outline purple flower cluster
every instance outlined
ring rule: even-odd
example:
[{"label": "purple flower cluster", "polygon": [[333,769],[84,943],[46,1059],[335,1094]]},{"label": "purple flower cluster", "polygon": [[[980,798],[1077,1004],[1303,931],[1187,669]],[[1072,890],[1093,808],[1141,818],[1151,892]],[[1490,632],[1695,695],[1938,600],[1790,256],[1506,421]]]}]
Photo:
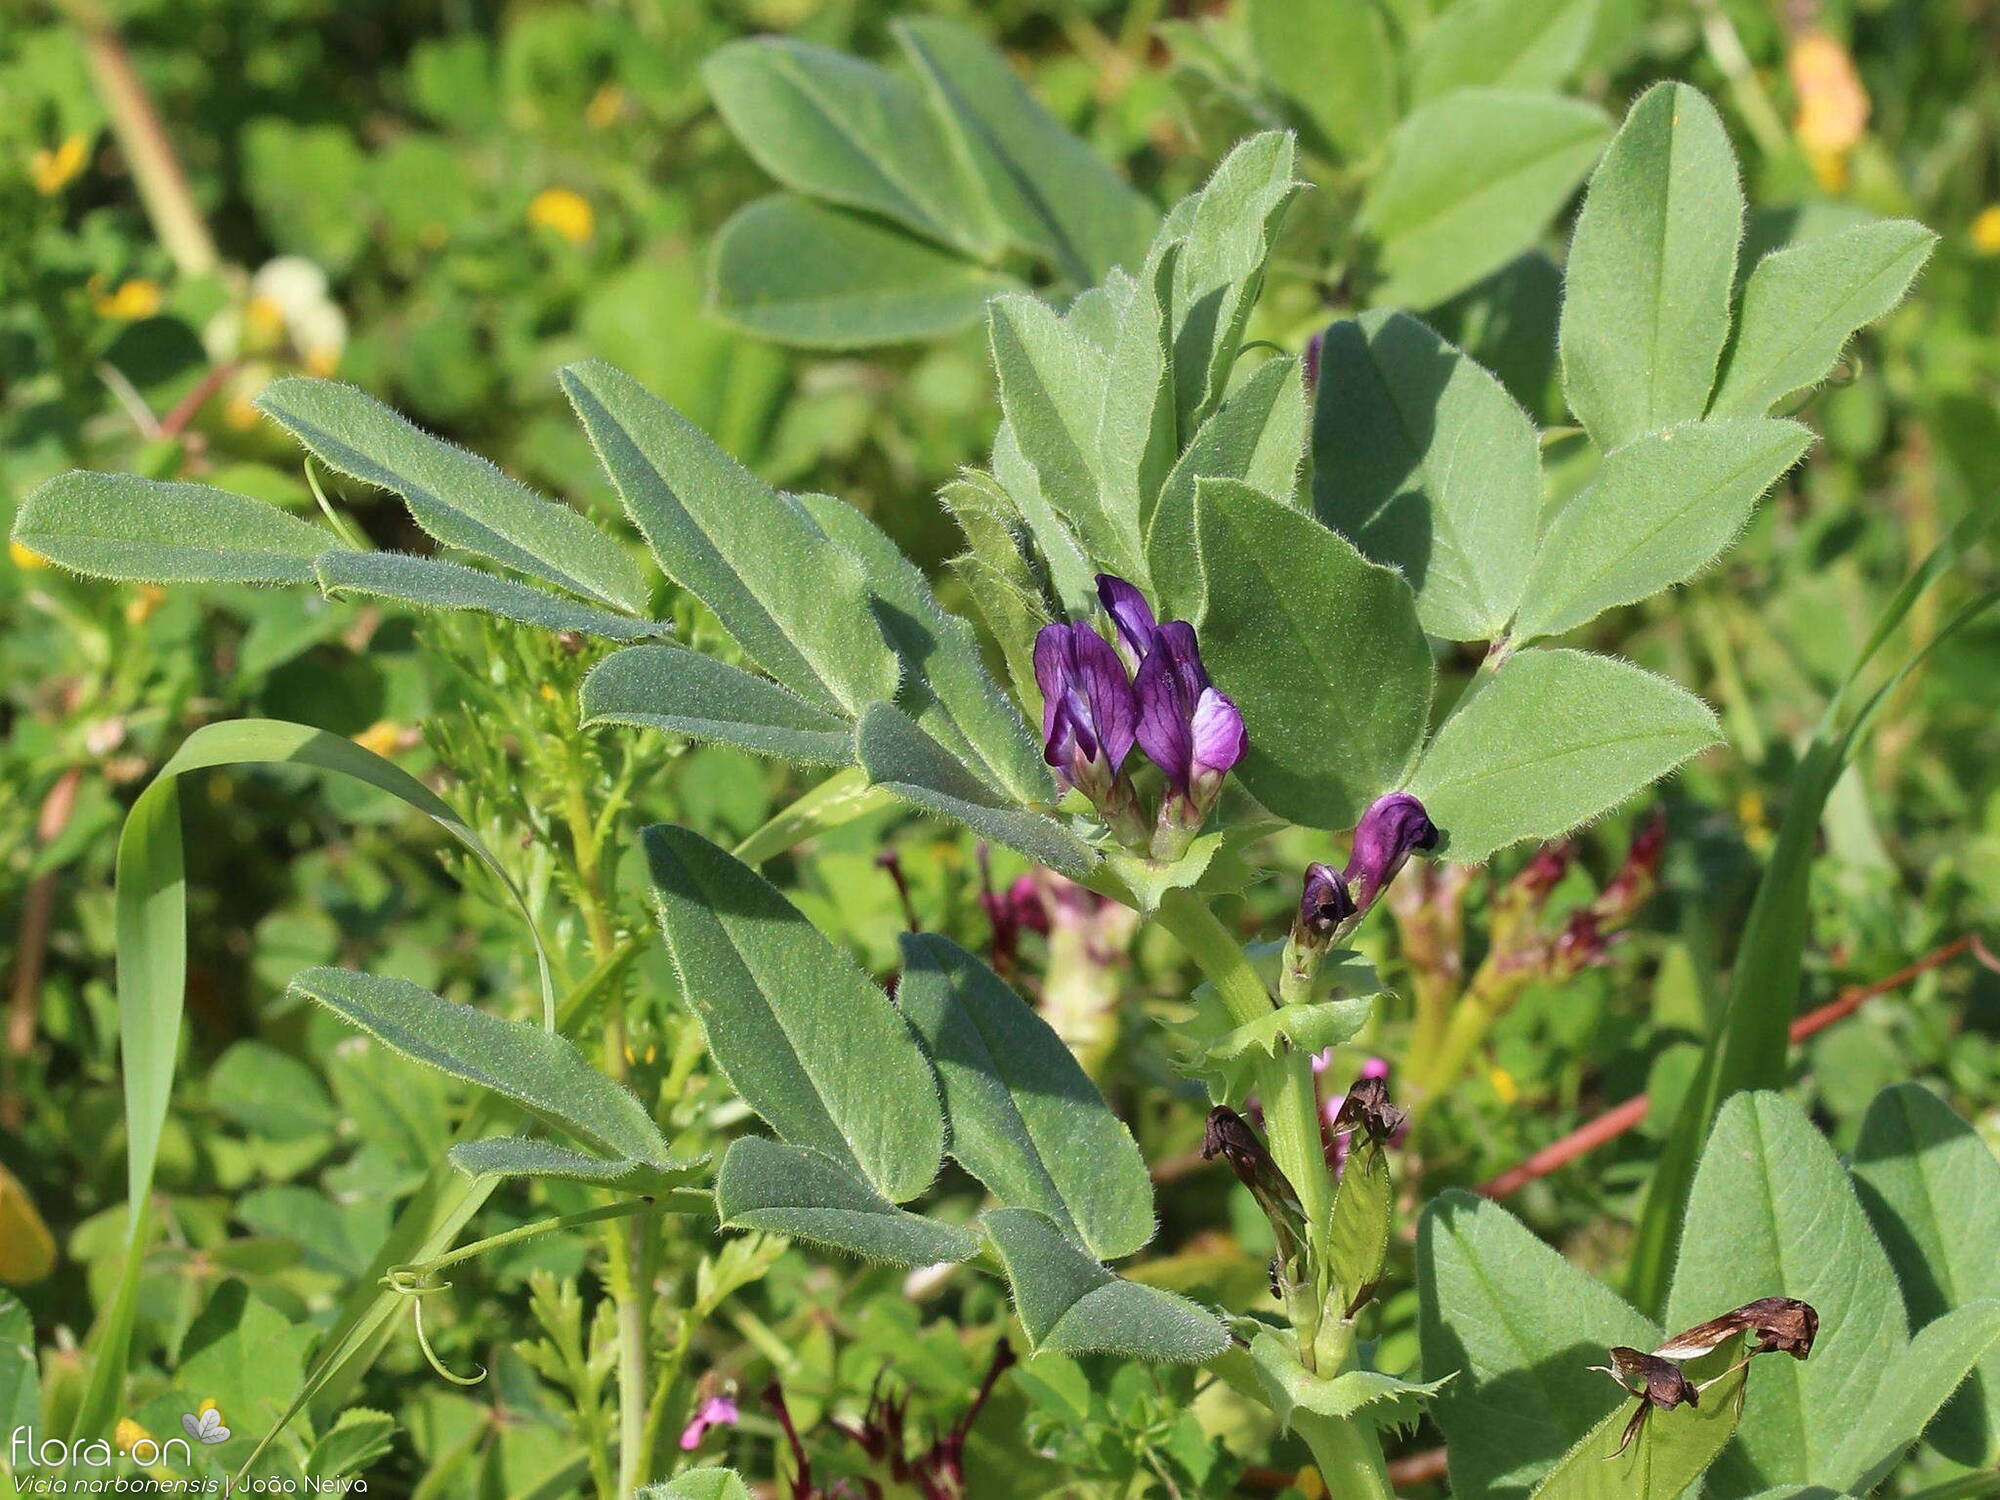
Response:
[{"label": "purple flower cluster", "polygon": [[[1176,858],[1209,815],[1228,771],[1241,759],[1246,747],[1242,718],[1231,699],[1213,686],[1202,664],[1194,628],[1186,621],[1157,622],[1145,598],[1133,584],[1108,574],[1098,576],[1099,598],[1116,631],[1115,646],[1087,622],[1045,625],[1037,637],[1034,655],[1036,677],[1043,696],[1044,756],[1065,783],[1086,794],[1121,841],[1161,858]],[[1135,745],[1163,773],[1167,787],[1155,828],[1149,829],[1126,763]]]}]

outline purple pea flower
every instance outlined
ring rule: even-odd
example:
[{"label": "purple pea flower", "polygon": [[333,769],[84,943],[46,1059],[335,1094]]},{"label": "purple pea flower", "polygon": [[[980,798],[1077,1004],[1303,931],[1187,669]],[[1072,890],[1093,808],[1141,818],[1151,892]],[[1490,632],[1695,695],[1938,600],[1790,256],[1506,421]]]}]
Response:
[{"label": "purple pea flower", "polygon": [[1034,649],[1035,674],[1043,696],[1044,756],[1063,781],[1099,801],[1108,792],[1132,746],[1137,708],[1134,692],[1116,650],[1087,624],[1052,624],[1041,628]]},{"label": "purple pea flower", "polygon": [[700,1445],[707,1432],[713,1427],[735,1425],[740,1419],[740,1411],[735,1399],[726,1395],[712,1395],[701,1401],[692,1419],[684,1429],[680,1437],[680,1446],[683,1451],[692,1451]]},{"label": "purple pea flower", "polygon": [[1436,848],[1440,837],[1418,797],[1401,792],[1382,796],[1366,811],[1355,831],[1351,855],[1342,875],[1354,896],[1356,909],[1365,912],[1396,876],[1412,851]]},{"label": "purple pea flower", "polygon": [[1201,661],[1193,627],[1185,621],[1170,621],[1155,628],[1152,648],[1141,663],[1133,685],[1138,704],[1137,743],[1164,774],[1170,791],[1162,808],[1162,828],[1189,834],[1201,826],[1228,771],[1240,760],[1247,746],[1242,719],[1232,700],[1213,687]]},{"label": "purple pea flower", "polygon": [[[1050,624],[1036,636],[1035,671],[1043,697],[1044,756],[1067,786],[1083,791],[1120,841],[1157,859],[1178,859],[1211,811],[1225,776],[1245,752],[1244,726],[1234,703],[1212,685],[1201,661],[1193,626],[1183,620],[1160,623],[1138,587],[1112,574],[1097,577],[1098,598],[1116,633],[1115,646],[1088,623]],[[1135,742],[1162,772],[1168,785],[1155,828],[1149,831],[1124,762]]]}]

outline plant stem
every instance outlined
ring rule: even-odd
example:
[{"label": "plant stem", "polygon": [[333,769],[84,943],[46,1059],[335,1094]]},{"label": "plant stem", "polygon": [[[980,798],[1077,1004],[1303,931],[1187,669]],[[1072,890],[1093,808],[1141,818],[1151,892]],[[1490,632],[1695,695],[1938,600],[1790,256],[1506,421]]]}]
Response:
[{"label": "plant stem", "polygon": [[1328,1417],[1301,1409],[1293,1415],[1293,1427],[1306,1442],[1330,1500],[1395,1500],[1379,1445],[1367,1423]]},{"label": "plant stem", "polygon": [[93,82],[124,156],[141,200],[162,245],[183,274],[197,277],[214,271],[221,259],[158,111],[132,65],[130,57],[113,24],[86,0],[73,0],[67,8],[79,32]]},{"label": "plant stem", "polygon": [[879,787],[869,785],[859,768],[851,767],[819,783],[747,836],[733,851],[736,858],[753,867],[763,864],[812,834],[843,824],[890,803],[889,795]]},{"label": "plant stem", "polygon": [[[1322,1233],[1331,1211],[1332,1181],[1320,1142],[1316,1093],[1308,1055],[1286,1045],[1276,1057],[1259,1063],[1257,1081],[1272,1156],[1298,1196],[1310,1234]],[[1198,894],[1180,887],[1163,896],[1158,917],[1182,945],[1214,987],[1236,1024],[1249,1024],[1271,1015],[1273,999],[1243,950]],[[1305,1340],[1311,1340],[1312,1330],[1300,1330]],[[1302,1358],[1309,1344],[1302,1341]]]},{"label": "plant stem", "polygon": [[[650,1461],[645,1440],[649,1385],[647,1369],[648,1349],[648,1307],[643,1295],[649,1283],[647,1272],[647,1240],[644,1221],[632,1223],[623,1239],[623,1267],[617,1267],[616,1305],[619,1355],[619,1473],[617,1497],[630,1497],[648,1476]],[[620,1238],[615,1230],[611,1237],[615,1244]]]}]

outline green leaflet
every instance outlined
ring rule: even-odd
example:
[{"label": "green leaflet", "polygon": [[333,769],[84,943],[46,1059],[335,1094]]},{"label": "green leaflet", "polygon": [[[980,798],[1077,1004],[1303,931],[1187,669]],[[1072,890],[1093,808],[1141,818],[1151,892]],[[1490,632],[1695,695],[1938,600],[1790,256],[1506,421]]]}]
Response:
[{"label": "green leaflet", "polygon": [[1396,119],[1397,54],[1381,7],[1366,0],[1249,0],[1247,19],[1250,42],[1258,68],[1315,134],[1319,148],[1346,160],[1363,158],[1387,132]]},{"label": "green leaflet", "polygon": [[1088,875],[1099,860],[1096,852],[1053,816],[1018,806],[986,783],[896,706],[883,702],[870,705],[860,716],[856,740],[857,759],[870,782],[929,812],[962,823],[983,836],[1012,848],[1077,880]]},{"label": "green leaflet", "polygon": [[390,1413],[357,1407],[343,1411],[337,1421],[315,1441],[304,1468],[311,1476],[327,1478],[355,1473],[385,1456],[391,1449],[398,1424]]},{"label": "green leaflet", "polygon": [[605,658],[586,676],[579,699],[583,726],[617,723],[722,743],[804,764],[847,765],[853,761],[852,721],[812,704],[775,683],[694,651],[659,643],[632,647]]},{"label": "green leaflet", "polygon": [[1250,314],[1262,287],[1264,266],[1287,206],[1304,184],[1295,178],[1295,148],[1289,134],[1268,132],[1247,138],[1230,151],[1197,194],[1177,207],[1174,225],[1180,229],[1179,250],[1172,263],[1171,352],[1176,430],[1190,434],[1222,401]]},{"label": "green leaflet", "polygon": [[1660,1329],[1542,1241],[1499,1205],[1454,1190],[1431,1202],[1421,1220],[1417,1252],[1423,1368],[1432,1375],[1459,1372],[1432,1402],[1434,1415],[1447,1440],[1455,1495],[1465,1500],[1521,1496],[1578,1438],[1615,1409],[1621,1419],[1631,1408],[1604,1376],[1590,1371],[1614,1344],[1649,1349],[1659,1342]]},{"label": "green leaflet", "polygon": [[469,1176],[556,1178],[582,1182],[599,1187],[640,1194],[662,1191],[684,1173],[682,1168],[668,1173],[643,1162],[624,1157],[608,1160],[536,1138],[498,1136],[463,1142],[450,1147],[446,1155],[454,1167]]},{"label": "green leaflet", "polygon": [[1208,605],[1200,636],[1204,661],[1218,688],[1232,697],[1244,717],[1249,750],[1235,772],[1270,811],[1310,827],[1351,827],[1371,800],[1403,779],[1421,739],[1431,691],[1433,664],[1409,586],[1396,572],[1368,561],[1347,541],[1302,512],[1238,481],[1206,480],[1197,484],[1197,530]]},{"label": "green leaflet", "polygon": [[273,584],[312,582],[314,560],[341,543],[329,532],[262,501],[205,485],[154,481],[131,475],[71,471],[47,480],[21,501],[12,532],[14,540],[57,565],[92,576],[148,582],[212,581]]},{"label": "green leaflet", "polygon": [[1445,835],[1451,859],[1478,863],[1509,843],[1553,838],[1604,813],[1722,738],[1714,716],[1704,703],[1677,685],[1620,659],[1563,649],[1518,651],[1445,722],[1428,748],[1409,786]]},{"label": "green leaflet", "polygon": [[1337,1184],[1326,1236],[1327,1267],[1341,1301],[1332,1311],[1342,1312],[1358,1306],[1381,1279],[1386,1258],[1395,1197],[1386,1155],[1380,1145],[1359,1131]]},{"label": "green leaflet", "polygon": [[1919,1438],[1927,1436],[1933,1419],[1980,1362],[2000,1344],[2000,1300],[1967,1302],[1921,1329],[1888,1367],[1880,1372],[1872,1398],[1846,1430],[1829,1462],[1816,1467],[1850,1494],[1868,1494],[1881,1484]]},{"label": "green leaflet", "polygon": [[346,593],[363,593],[425,608],[475,610],[556,632],[574,632],[627,643],[672,633],[670,625],[604,610],[447,560],[392,552],[367,552],[339,549],[326,551],[317,558],[311,571],[322,592],[331,598]]},{"label": "green leaflet", "polygon": [[637,1492],[638,1500],[751,1500],[750,1492],[742,1479],[734,1471],[717,1467],[699,1467],[686,1470],[667,1483],[644,1486]]},{"label": "green leaflet", "polygon": [[1682,83],[1662,83],[1648,90],[1632,108],[1595,173],[1572,238],[1559,343],[1569,407],[1601,449],[1610,451],[1646,432],[1704,413],[1730,326],[1730,301],[1744,210],[1735,159],[1721,120],[1701,92]]},{"label": "green leaflet", "polygon": [[1411,94],[1417,104],[1458,89],[1488,85],[1520,89],[1558,89],[1580,63],[1599,10],[1598,0],[1460,0],[1437,17],[1418,39],[1411,60]]},{"label": "green leaflet", "polygon": [[1855,331],[1885,314],[1901,300],[1938,241],[1934,232],[1911,220],[1887,220],[1812,238],[1768,255],[1756,264],[1743,290],[1739,324],[1709,410],[1716,415],[1761,415],[1794,393],[1819,384],[1831,371]]},{"label": "green leaflet", "polygon": [[1748,521],[1762,495],[1799,460],[1812,440],[1811,431],[1796,422],[1754,418],[1679,423],[1648,434],[1606,455],[1591,485],[1572,499],[1549,521],[1530,570],[1514,635],[1517,640],[1561,634],[1618,605],[1634,602],[1693,576],[1726,550]]},{"label": "green leaflet", "polygon": [[971,169],[1011,243],[1047,259],[1064,279],[1080,287],[1096,282],[1115,265],[1137,266],[1143,258],[1158,215],[1144,198],[1032,97],[1006,59],[965,24],[940,17],[908,17],[894,21],[890,28],[927,88],[935,114],[948,132],[956,155]]},{"label": "green leaflet", "polygon": [[1778,1481],[1846,1483],[1832,1468],[1833,1458],[1905,1343],[1905,1322],[1893,1272],[1830,1146],[1797,1106],[1776,1093],[1737,1094],[1721,1110],[1695,1178],[1664,1323],[1683,1328],[1760,1296],[1782,1295],[1810,1301],[1820,1314],[1822,1329],[1809,1361],[1762,1358],[1751,1380],[1741,1429],[1710,1480],[1719,1496],[1744,1495]]},{"label": "green leaflet", "polygon": [[724,1226],[780,1233],[868,1260],[912,1267],[967,1260],[979,1252],[979,1239],[969,1231],[899,1209],[842,1164],[819,1151],[747,1135],[731,1144],[716,1181],[717,1212]]},{"label": "green leaflet", "polygon": [[[1107,399],[1126,390],[1136,377],[1133,371],[1114,372],[1109,351],[1085,336],[1072,318],[1065,319],[1030,294],[998,296],[989,306],[990,343],[1007,423],[1038,480],[1040,493],[1080,540],[1094,562],[1143,586],[1147,577],[1140,519],[1142,501],[1133,459],[1154,448],[1150,409],[1142,416],[1127,404],[1106,405]],[[1103,298],[1143,324],[1150,293],[1121,273]],[[1157,381],[1164,364],[1151,371]]]},{"label": "green leaflet", "polygon": [[628,613],[644,614],[648,594],[637,566],[625,548],[568,507],[542,498],[480,457],[435,438],[357,388],[328,380],[289,376],[268,385],[255,404],[326,464],[350,477],[401,494],[416,522],[438,541],[495,561]]},{"label": "green leaflet", "polygon": [[[1910,1325],[1921,1329],[1949,1311],[1976,1300],[2000,1298],[2000,1161],[1975,1130],[1926,1087],[1909,1082],[1886,1089],[1870,1104],[1854,1148],[1851,1168],[1859,1198],[1896,1271]],[[1926,1441],[1960,1463],[1975,1466],[1990,1462],[2000,1444],[2000,1353],[1987,1355],[1976,1374],[1926,1432]]]},{"label": "green leaflet", "polygon": [[753,660],[795,693],[830,710],[857,711],[866,701],[893,696],[899,677],[895,655],[868,619],[866,586],[858,562],[828,539],[797,503],[766,486],[675,411],[622,373],[598,361],[564,367],[560,380],[631,515],[668,576],[703,600]]},{"label": "green leaflet", "polygon": [[967,539],[967,550],[948,564],[960,578],[991,635],[999,643],[1017,699],[1024,703],[1035,701],[1038,694],[1033,672],[1032,647],[1039,629],[1051,620],[1044,569],[1035,555],[1026,524],[1014,502],[996,478],[979,470],[966,471],[940,491],[940,500]]},{"label": "green leaflet", "polygon": [[723,322],[757,336],[811,348],[848,349],[897,342],[930,340],[976,323],[990,297],[1020,287],[1017,279],[850,212],[789,193],[777,193],[743,206],[717,232],[710,251],[710,307]]},{"label": "green leaflet", "polygon": [[1046,1216],[1022,1207],[990,1209],[982,1221],[1005,1266],[1019,1319],[1033,1349],[1075,1355],[1098,1352],[1160,1362],[1199,1363],[1220,1355],[1230,1344],[1227,1329],[1211,1312],[1175,1294],[1121,1279],[1083,1252]]},{"label": "green leaflet", "polygon": [[1708,1469],[1739,1426],[1737,1395],[1749,1372],[1741,1371],[1725,1378],[1702,1397],[1698,1407],[1680,1406],[1669,1412],[1651,1411],[1637,1437],[1622,1454],[1618,1452],[1636,1400],[1629,1400],[1611,1412],[1562,1457],[1533,1492],[1533,1500],[1676,1500]]},{"label": "green leaflet", "polygon": [[1431,307],[1462,291],[1536,244],[1598,156],[1610,125],[1600,109],[1582,101],[1517,89],[1457,90],[1419,107],[1397,127],[1387,162],[1370,187],[1362,212],[1362,226],[1377,239],[1385,281],[1372,292],[1377,306]]},{"label": "green leaflet", "polygon": [[1535,544],[1542,499],[1538,440],[1529,418],[1494,377],[1408,314],[1377,311],[1326,329],[1314,417],[1314,505],[1320,518],[1355,544],[1369,559],[1399,568],[1416,591],[1419,617],[1426,632],[1456,640],[1490,641],[1501,635],[1520,602]]},{"label": "green leaflet", "polygon": [[1293,357],[1266,360],[1240,381],[1195,432],[1166,478],[1152,509],[1145,518],[1149,570],[1162,617],[1197,619],[1205,612],[1205,590],[1198,562],[1195,527],[1195,496],[1199,480],[1210,478],[1238,479],[1287,504],[1295,500],[1305,444],[1307,416],[1301,363]]},{"label": "green leaflet", "polygon": [[935,1078],[907,1026],[888,998],[849,956],[829,943],[769,882],[726,852],[686,829],[654,825],[643,834],[660,922],[688,1004],[703,1026],[712,1055],[743,1099],[783,1137],[857,1170],[875,1190],[892,1201],[905,1201],[929,1186],[942,1157],[944,1136]]},{"label": "green leaflet", "polygon": [[1100,1261],[1128,1256],[1149,1241],[1155,1228],[1151,1182],[1137,1145],[1050,1025],[981,961],[942,935],[910,934],[902,938],[903,970],[897,1002],[923,1040],[942,1085],[952,1155],[1006,1206],[1036,1209]]},{"label": "green leaflet", "polygon": [[593,1067],[568,1039],[535,1025],[494,1016],[474,1006],[450,1002],[406,980],[329,968],[310,968],[293,977],[288,990],[314,1000],[399,1053],[514,1101],[543,1122],[569,1133],[601,1155],[671,1174],[692,1165],[675,1159],[649,1112],[632,1093]]},{"label": "green leaflet", "polygon": [[938,131],[925,94],[918,85],[879,66],[832,49],[785,37],[761,37],[728,43],[709,54],[702,64],[702,77],[726,124],[763,168],[784,185],[814,197],[884,217],[934,241],[980,259],[990,258],[999,246],[989,206],[965,178],[948,140]]},{"label": "green leaflet", "polygon": [[874,616],[902,665],[901,706],[934,738],[947,745],[986,781],[1024,803],[1049,802],[1057,796],[1057,786],[1042,757],[1037,738],[985,669],[977,637],[963,621],[941,609],[928,581],[881,529],[855,507],[830,496],[810,495],[800,502],[828,536],[859,559],[871,594]]}]

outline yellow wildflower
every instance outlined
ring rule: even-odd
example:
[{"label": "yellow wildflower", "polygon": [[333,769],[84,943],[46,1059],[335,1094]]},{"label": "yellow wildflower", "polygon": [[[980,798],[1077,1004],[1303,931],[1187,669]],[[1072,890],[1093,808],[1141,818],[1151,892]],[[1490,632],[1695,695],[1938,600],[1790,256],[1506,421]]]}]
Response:
[{"label": "yellow wildflower", "polygon": [[8,553],[13,564],[22,571],[31,571],[47,566],[46,560],[39,554],[17,540],[9,540]]},{"label": "yellow wildflower", "polygon": [[152,616],[167,597],[164,590],[152,584],[139,584],[133,597],[126,604],[123,612],[125,620],[132,625],[142,624]]},{"label": "yellow wildflower", "polygon": [[38,149],[31,155],[30,175],[37,192],[44,196],[53,196],[61,191],[81,173],[88,161],[88,142],[83,134],[71,134],[54,150]]},{"label": "yellow wildflower", "polygon": [[130,1452],[133,1447],[142,1442],[153,1442],[152,1435],[142,1426],[130,1417],[119,1419],[114,1431],[114,1446],[121,1452]]},{"label": "yellow wildflower", "polygon": [[138,321],[158,314],[163,301],[162,290],[157,282],[147,278],[135,278],[121,283],[114,293],[97,297],[95,307],[100,316],[123,321]]},{"label": "yellow wildflower", "polygon": [[286,321],[284,309],[274,298],[262,294],[251,297],[245,309],[245,323],[250,334],[260,343],[268,344],[276,341],[284,333]]},{"label": "yellow wildflower", "polygon": [[537,194],[528,207],[527,216],[530,225],[551,230],[575,245],[584,245],[594,235],[594,212],[588,200],[573,190],[561,187],[551,187]]},{"label": "yellow wildflower", "polygon": [[2000,202],[1984,208],[1974,219],[1971,226],[1971,238],[1974,249],[1979,253],[1987,256],[2000,255]]},{"label": "yellow wildflower", "polygon": [[1835,193],[1846,187],[1848,155],[1862,138],[1871,112],[1871,102],[1846,47],[1829,32],[1814,29],[1796,38],[1787,57],[1787,68],[1799,103],[1793,131],[1824,190]]},{"label": "yellow wildflower", "polygon": [[377,722],[367,729],[353,736],[354,742],[378,755],[388,756],[398,748],[402,735],[401,728],[392,721],[386,719]]},{"label": "yellow wildflower", "polygon": [[1488,1079],[1496,1094],[1504,1105],[1512,1105],[1517,1102],[1520,1096],[1520,1090],[1518,1084],[1510,1072],[1498,1066],[1494,1066],[1489,1070]]},{"label": "yellow wildflower", "polygon": [[336,348],[321,346],[306,350],[304,355],[303,364],[308,373],[323,378],[331,376],[337,368],[341,352]]},{"label": "yellow wildflower", "polygon": [[54,1267],[56,1252],[53,1236],[23,1186],[4,1166],[0,1166],[0,1285],[25,1285],[46,1279]]},{"label": "yellow wildflower", "polygon": [[607,82],[598,89],[586,107],[585,118],[588,125],[595,130],[605,130],[616,122],[623,110],[626,96],[618,85]]}]

